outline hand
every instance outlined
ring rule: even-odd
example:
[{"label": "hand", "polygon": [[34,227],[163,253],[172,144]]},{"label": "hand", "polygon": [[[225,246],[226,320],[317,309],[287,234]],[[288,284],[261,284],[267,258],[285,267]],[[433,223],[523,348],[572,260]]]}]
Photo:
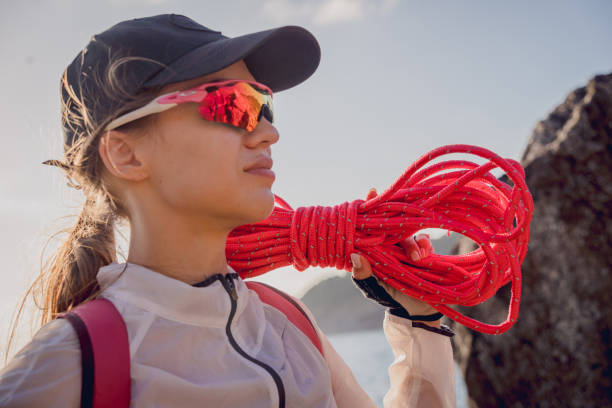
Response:
[{"label": "hand", "polygon": [[[436,309],[424,302],[402,293],[374,276],[370,264],[366,258],[356,253],[352,253],[351,258],[353,265],[352,278],[359,289],[363,292],[365,296],[389,308],[391,313],[402,317],[415,316],[427,316],[439,314]],[[419,234],[414,237],[408,238],[400,243],[409,258],[415,261],[428,256],[434,252],[428,234]],[[376,191],[372,188],[368,195],[368,200],[376,195]],[[441,315],[431,324],[439,328]]]}]

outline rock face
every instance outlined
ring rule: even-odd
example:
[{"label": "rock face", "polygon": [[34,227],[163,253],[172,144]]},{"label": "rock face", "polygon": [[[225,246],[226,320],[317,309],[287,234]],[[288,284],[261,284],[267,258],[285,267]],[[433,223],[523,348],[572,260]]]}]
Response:
[{"label": "rock face", "polygon": [[332,334],[356,331],[381,329],[384,316],[384,308],[368,300],[361,293],[354,285],[348,273],[341,277],[335,277],[324,280],[312,288],[302,297],[302,301],[306,304],[313,314],[320,328],[327,334]]},{"label": "rock face", "polygon": [[[518,321],[509,331],[499,336],[484,335],[454,324],[457,334],[453,339],[456,359],[464,373],[469,393],[474,405],[480,407],[560,407],[595,407],[612,406],[612,123],[612,74],[594,77],[586,87],[577,89],[543,121],[536,126],[521,162],[526,171],[526,181],[533,196],[535,209],[531,223],[529,248],[522,267],[523,277],[522,297]],[[488,323],[499,323],[506,317],[509,294],[509,284],[493,297],[475,308],[460,308],[471,316]],[[462,236],[455,247],[455,253],[465,253],[474,249],[472,241]]]}]

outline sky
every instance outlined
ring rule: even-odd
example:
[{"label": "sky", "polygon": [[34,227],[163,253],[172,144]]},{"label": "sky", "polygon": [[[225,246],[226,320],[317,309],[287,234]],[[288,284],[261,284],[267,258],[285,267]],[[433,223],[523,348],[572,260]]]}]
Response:
[{"label": "sky", "polygon": [[[0,278],[0,351],[15,303],[39,271],[42,247],[49,236],[63,227],[72,225],[82,203],[80,192],[67,188],[62,170],[40,164],[43,160],[62,157],[59,111],[59,77],[66,66],[88,42],[90,37],[123,20],[164,13],[183,14],[230,37],[287,25],[300,25],[315,34],[323,55],[318,69],[306,82],[275,95],[275,122],[281,140],[272,147],[276,177],[273,190],[294,208],[311,205],[334,205],[364,197],[372,186],[384,192],[413,161],[436,147],[456,143],[477,145],[519,161],[534,127],[575,88],[586,84],[594,75],[612,72],[612,1],[545,1],[533,2],[358,0],[215,0],[78,0],[18,1],[0,0],[0,71],[4,92],[0,102],[4,147],[0,164],[0,255],[4,263]],[[314,268],[299,272],[287,266],[264,275],[261,279],[298,296],[320,279],[340,273],[329,269]],[[435,237],[445,231],[428,231]]]}]

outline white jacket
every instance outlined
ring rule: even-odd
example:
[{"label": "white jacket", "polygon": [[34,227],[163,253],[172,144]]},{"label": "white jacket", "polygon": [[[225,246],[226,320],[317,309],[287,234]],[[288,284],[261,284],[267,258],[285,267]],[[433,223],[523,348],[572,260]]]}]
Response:
[{"label": "white jacket", "polygon": [[[356,381],[350,370],[317,326],[323,344],[324,358],[305,335],[278,310],[260,301],[256,293],[250,291],[239,277],[216,280],[204,287],[195,287],[136,264],[126,263],[113,263],[99,269],[97,277],[103,296],[113,302],[125,321],[129,336],[131,363],[131,407],[279,407],[279,396],[284,393],[286,407],[376,407]],[[0,407],[80,407],[81,367],[79,341],[67,319],[57,319],[43,326],[26,346],[20,350],[0,373]],[[384,399],[384,407],[455,407],[454,368],[450,341],[448,337],[410,326],[408,320],[387,314],[383,325],[385,334],[394,352],[395,360],[389,369],[391,387]],[[234,282],[237,300],[232,299],[228,282]],[[315,323],[312,315],[303,303],[299,302]],[[230,323],[230,340],[226,330],[229,319]]]}]

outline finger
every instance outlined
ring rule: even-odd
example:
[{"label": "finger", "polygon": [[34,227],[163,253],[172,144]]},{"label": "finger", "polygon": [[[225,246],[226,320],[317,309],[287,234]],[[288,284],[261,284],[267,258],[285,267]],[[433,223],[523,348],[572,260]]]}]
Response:
[{"label": "finger", "polygon": [[351,253],[351,260],[353,264],[352,273],[352,278],[359,280],[365,279],[369,277],[373,274],[371,267],[367,259],[360,255],[356,253]]},{"label": "finger", "polygon": [[375,188],[370,188],[370,189],[366,198],[366,201],[371,199],[377,196],[377,193]]},{"label": "finger", "polygon": [[431,241],[429,235],[423,233],[421,234],[416,235],[415,240],[420,249],[422,257],[425,257],[434,252],[434,249],[431,243]]},{"label": "finger", "polygon": [[400,242],[400,243],[405,252],[408,257],[414,261],[416,261],[421,258],[421,251],[419,246],[416,242],[413,237],[410,237]]}]

